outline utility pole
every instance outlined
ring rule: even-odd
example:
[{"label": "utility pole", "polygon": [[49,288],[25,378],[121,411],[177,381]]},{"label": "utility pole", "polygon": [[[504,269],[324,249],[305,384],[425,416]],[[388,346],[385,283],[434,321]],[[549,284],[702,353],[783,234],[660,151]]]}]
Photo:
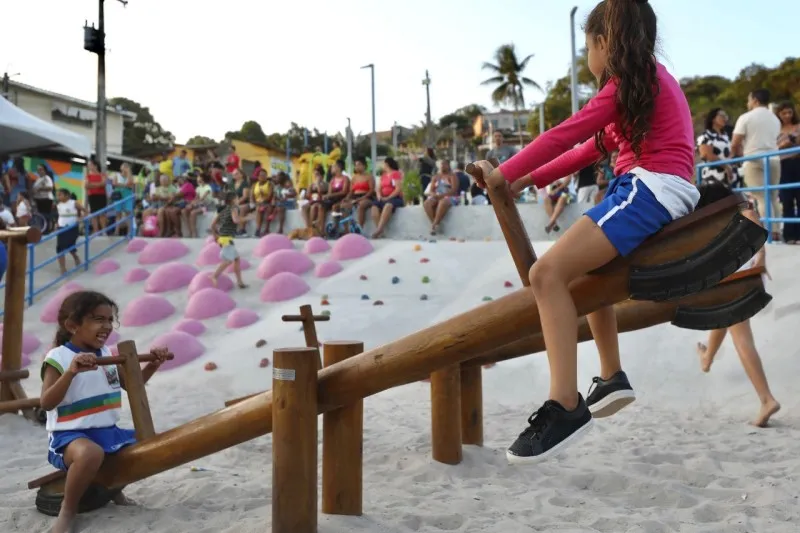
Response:
[{"label": "utility pole", "polygon": [[576,47],[575,24],[575,17],[578,7],[576,6],[571,9],[570,16],[571,42],[571,100],[572,114],[577,113],[578,109],[577,80],[577,54]]},{"label": "utility pole", "polygon": [[397,157],[398,145],[398,133],[397,122],[395,121],[392,127],[392,140],[394,156]]},{"label": "utility pole", "polygon": [[431,81],[428,70],[426,68],[425,74],[425,78],[422,82],[426,89],[427,108],[426,109],[426,137],[428,146],[432,148],[433,140],[433,136],[431,115],[430,96],[430,85]]},{"label": "utility pole", "polygon": [[371,148],[371,154],[372,174],[376,176],[377,170],[377,146],[376,123],[375,85],[375,66],[371,63],[360,68],[364,69],[369,68],[371,71],[371,84],[372,106],[372,125]]},{"label": "utility pole", "polygon": [[354,160],[353,155],[353,136],[351,126],[351,119],[347,117],[346,139],[347,155],[346,162],[347,170],[348,174],[352,175],[353,173]]}]

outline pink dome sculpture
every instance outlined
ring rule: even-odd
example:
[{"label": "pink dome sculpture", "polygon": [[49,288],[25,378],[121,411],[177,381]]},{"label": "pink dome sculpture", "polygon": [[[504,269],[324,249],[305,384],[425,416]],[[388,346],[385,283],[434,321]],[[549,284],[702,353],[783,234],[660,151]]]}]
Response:
[{"label": "pink dome sculpture", "polygon": [[190,250],[184,243],[178,240],[170,239],[158,239],[149,244],[141,253],[138,258],[138,262],[142,265],[164,263],[176,260],[188,254]]},{"label": "pink dome sculpture", "polygon": [[107,258],[99,261],[96,265],[95,270],[95,274],[99,275],[103,275],[111,273],[119,270],[120,266],[119,262],[113,259]]},{"label": "pink dome sculpture", "polygon": [[146,280],[150,275],[149,271],[143,268],[139,267],[135,267],[126,273],[123,280],[127,283],[137,283]]},{"label": "pink dome sculpture", "polygon": [[344,236],[337,240],[333,247],[330,258],[337,260],[347,260],[360,258],[366,256],[374,250],[372,243],[365,237],[361,235],[351,233]]},{"label": "pink dome sculpture", "polygon": [[260,258],[265,257],[279,250],[294,250],[294,244],[289,238],[281,234],[268,234],[260,239],[254,248],[253,255]]},{"label": "pink dome sculpture", "polygon": [[186,307],[184,317],[192,319],[201,320],[215,317],[233,310],[236,306],[236,302],[226,293],[219,289],[213,288],[205,288],[197,291],[190,298]]},{"label": "pink dome sculpture", "polygon": [[283,250],[278,250],[265,257],[261,262],[257,270],[257,274],[258,278],[265,280],[269,279],[279,273],[284,272],[290,272],[296,274],[302,274],[307,272],[313,268],[313,261],[306,255],[299,251],[285,249]]},{"label": "pink dome sculpture", "polygon": [[172,329],[174,331],[181,331],[189,334],[193,336],[198,336],[202,334],[206,331],[205,325],[201,322],[197,320],[191,319],[183,319],[175,325]]},{"label": "pink dome sculpture", "polygon": [[126,253],[137,253],[142,251],[149,243],[144,239],[136,238],[131,240],[128,244],[126,248]]},{"label": "pink dome sculpture", "polygon": [[279,302],[293,299],[303,295],[309,291],[310,287],[301,277],[296,274],[288,272],[283,272],[277,274],[269,279],[264,285],[261,290],[260,295],[261,300],[265,302]]},{"label": "pink dome sculpture", "polygon": [[205,240],[206,243],[216,243],[216,241],[213,235],[209,235]]},{"label": "pink dome sculpture", "polygon": [[[28,355],[36,351],[41,346],[41,342],[36,336],[32,334],[27,332],[23,332],[22,339],[22,353],[23,357]],[[0,331],[0,348],[2,345],[3,333]]]},{"label": "pink dome sculpture", "polygon": [[166,361],[160,368],[160,371],[172,369],[188,363],[200,357],[205,351],[205,347],[194,336],[182,331],[176,331],[172,330],[157,337],[150,346],[150,350],[161,347],[165,347],[174,354],[174,359]]},{"label": "pink dome sculpture", "polygon": [[303,249],[304,253],[309,254],[315,254],[322,253],[326,252],[330,250],[330,246],[326,240],[320,237],[315,236],[309,239],[305,244]]},{"label": "pink dome sculpture", "polygon": [[[241,271],[244,271],[250,269],[252,265],[251,264],[248,260],[244,258],[240,258],[240,267]],[[233,263],[230,266],[226,268],[225,273],[232,274],[234,273]]]},{"label": "pink dome sculpture", "polygon": [[342,271],[344,269],[339,262],[335,261],[327,261],[317,265],[314,272],[315,276],[321,278],[326,278],[334,275]]},{"label": "pink dome sculpture", "polygon": [[164,319],[175,313],[175,308],[165,297],[149,294],[137,297],[126,305],[121,314],[121,325],[128,327],[133,327],[149,325]]},{"label": "pink dome sculpture", "polygon": [[255,311],[248,309],[233,309],[228,316],[226,320],[226,327],[233,329],[243,328],[251,325],[255,323],[259,320],[259,316]]},{"label": "pink dome sculpture", "polygon": [[145,284],[145,291],[149,293],[159,293],[177,289],[188,286],[198,272],[194,266],[188,264],[177,262],[170,262],[157,267],[147,280]]},{"label": "pink dome sculpture", "polygon": [[66,297],[75,292],[83,290],[83,286],[75,282],[70,281],[61,287],[44,306],[40,316],[40,320],[45,323],[56,323],[60,307]]},{"label": "pink dome sculpture", "polygon": [[[213,285],[211,281],[212,272],[198,272],[193,278],[188,287],[188,293],[190,297],[199,290],[207,288],[213,288]],[[222,273],[217,280],[217,288],[223,291],[228,292],[232,290],[234,286],[233,282],[229,277]]]},{"label": "pink dome sculpture", "polygon": [[219,245],[214,242],[204,245],[199,254],[195,264],[201,267],[215,265],[221,262],[220,253],[221,249]]}]

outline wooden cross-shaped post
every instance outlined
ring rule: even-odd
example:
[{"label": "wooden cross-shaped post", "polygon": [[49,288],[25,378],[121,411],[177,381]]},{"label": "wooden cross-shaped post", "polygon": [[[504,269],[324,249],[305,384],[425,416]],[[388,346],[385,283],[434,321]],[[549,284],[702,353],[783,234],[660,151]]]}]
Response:
[{"label": "wooden cross-shaped post", "polygon": [[302,322],[306,345],[307,347],[316,349],[318,352],[318,360],[317,371],[322,368],[321,358],[319,354],[319,344],[316,332],[315,321],[329,321],[330,317],[326,315],[314,315],[310,305],[300,306],[300,315],[282,315],[282,321],[287,322]]}]

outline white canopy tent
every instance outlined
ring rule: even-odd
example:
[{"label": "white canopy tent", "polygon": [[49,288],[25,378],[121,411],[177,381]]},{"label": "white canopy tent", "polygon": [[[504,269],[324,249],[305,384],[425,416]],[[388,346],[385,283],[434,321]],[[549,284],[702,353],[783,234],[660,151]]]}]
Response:
[{"label": "white canopy tent", "polygon": [[0,96],[0,154],[10,155],[47,149],[64,150],[83,157],[89,157],[92,153],[92,146],[90,140],[81,135],[57,126],[28,113],[14,105],[4,98]]}]

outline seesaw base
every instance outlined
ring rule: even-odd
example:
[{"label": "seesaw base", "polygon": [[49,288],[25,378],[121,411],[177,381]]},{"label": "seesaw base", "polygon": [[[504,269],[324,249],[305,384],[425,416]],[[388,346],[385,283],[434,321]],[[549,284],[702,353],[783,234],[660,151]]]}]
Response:
[{"label": "seesaw base", "polygon": [[[85,513],[99,509],[107,505],[123,489],[107,489],[101,485],[91,484],[87,490],[80,502],[78,513]],[[43,514],[50,516],[58,516],[63,499],[63,492],[52,492],[43,487],[38,490],[36,496],[35,503],[37,510]]]}]

